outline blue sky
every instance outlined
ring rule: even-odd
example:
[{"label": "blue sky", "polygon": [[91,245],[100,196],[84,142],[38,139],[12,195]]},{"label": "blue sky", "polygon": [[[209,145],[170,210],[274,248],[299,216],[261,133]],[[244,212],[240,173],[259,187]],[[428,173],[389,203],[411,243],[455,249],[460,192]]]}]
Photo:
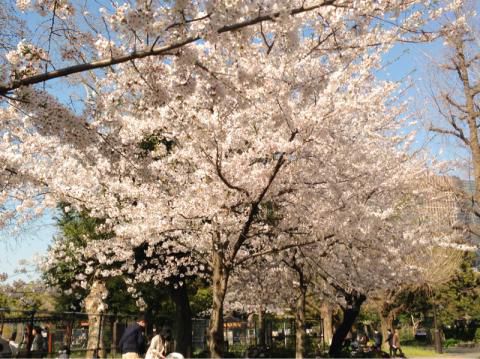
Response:
[{"label": "blue sky", "polygon": [[[55,224],[54,213],[49,211],[42,217],[25,225],[19,232],[15,233],[4,231],[0,231],[0,273],[7,273],[9,276],[9,281],[20,279],[27,280],[38,277],[38,273],[19,274],[14,271],[19,268],[19,261],[24,260],[31,262],[36,256],[45,254],[50,243],[57,231]],[[28,269],[32,269],[29,265]]]}]

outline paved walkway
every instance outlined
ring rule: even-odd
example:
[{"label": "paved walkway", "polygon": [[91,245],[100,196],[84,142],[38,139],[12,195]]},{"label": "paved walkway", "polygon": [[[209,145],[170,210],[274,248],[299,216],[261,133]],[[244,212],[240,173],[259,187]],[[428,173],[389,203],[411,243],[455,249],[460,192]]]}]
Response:
[{"label": "paved walkway", "polygon": [[474,348],[457,348],[447,349],[443,354],[429,357],[409,357],[409,359],[423,359],[430,358],[453,359],[480,359],[480,347]]}]

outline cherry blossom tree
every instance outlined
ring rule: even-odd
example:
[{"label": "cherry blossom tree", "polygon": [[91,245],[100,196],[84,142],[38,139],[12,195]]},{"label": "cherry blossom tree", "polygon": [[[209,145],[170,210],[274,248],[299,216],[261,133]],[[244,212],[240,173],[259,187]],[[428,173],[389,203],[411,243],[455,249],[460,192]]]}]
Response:
[{"label": "cherry blossom tree", "polygon": [[[46,35],[41,41],[48,45],[42,60],[47,63],[40,73],[11,70],[11,79],[0,87],[0,93],[4,95],[21,86],[36,84],[53,79],[151,56],[167,56],[181,48],[202,40],[231,45],[229,35],[251,29],[259,25],[276,23],[276,33],[294,32],[305,23],[331,37],[340,35],[340,28],[352,29],[357,34],[361,32],[365,35],[371,22],[376,26],[378,20],[388,27],[392,26],[404,33],[419,35],[421,39],[430,34],[424,31],[417,32],[417,26],[425,21],[422,10],[426,10],[436,17],[441,14],[435,2],[402,1],[397,0],[386,3],[362,1],[354,4],[343,0],[300,1],[268,0],[253,3],[240,0],[225,2],[217,0],[203,0],[199,1],[177,0],[165,3],[159,0],[115,3],[108,2],[98,11],[88,7],[86,3],[69,0],[17,0],[17,7],[22,11],[32,11],[48,19],[42,30]],[[400,20],[399,13],[413,8],[410,18]],[[107,53],[96,52],[99,41],[108,47]],[[269,42],[264,33],[262,37],[268,49],[274,48],[274,38]],[[334,28],[346,19],[353,22]],[[319,46],[325,41],[318,37]],[[22,57],[29,54],[19,50]],[[341,43],[336,40],[335,49]],[[376,46],[378,42],[372,42],[370,46]],[[414,8],[417,3],[423,8]],[[49,72],[49,67],[55,69]]]},{"label": "cherry blossom tree", "polygon": [[[213,301],[209,347],[212,358],[223,355],[223,306],[230,277],[235,268],[253,258],[315,243],[335,273],[322,273],[344,284],[345,295],[359,301],[365,295],[358,280],[341,273],[352,270],[364,252],[359,250],[348,260],[350,244],[372,243],[368,235],[378,228],[380,219],[391,212],[389,191],[420,174],[424,168],[406,154],[405,137],[397,134],[406,127],[396,97],[397,85],[376,80],[373,72],[381,67],[381,56],[396,40],[411,41],[428,38],[429,34],[419,29],[428,18],[421,10],[436,18],[442,11],[435,2],[394,0],[387,2],[325,0],[321,1],[203,2],[176,1],[171,7],[154,2],[115,5],[101,12],[106,30],[97,32],[92,24],[83,25],[73,22],[88,11],[67,1],[21,1],[22,10],[32,8],[52,16],[51,34],[59,23],[68,24],[59,39],[47,49],[23,41],[8,56],[8,77],[0,87],[6,103],[0,110],[2,125],[1,152],[3,180],[10,188],[2,192],[4,201],[13,196],[20,203],[17,210],[36,213],[62,200],[105,220],[103,229],[115,233],[108,245],[119,248],[112,251],[116,261],[123,262],[127,271],[135,267],[129,255],[134,247],[168,236],[175,248],[188,248],[192,255],[207,260],[212,271]],[[32,85],[73,74],[72,80],[88,89],[81,111],[74,111],[47,91]],[[97,241],[88,250],[101,261],[113,260],[101,255],[106,247]],[[394,247],[393,236],[374,236],[386,248]],[[164,280],[174,268],[173,263],[154,275]],[[371,251],[362,263],[363,270],[372,272]],[[273,207],[277,222],[272,226],[267,218]]]},{"label": "cherry blossom tree", "polygon": [[[319,297],[328,297],[339,304],[344,313],[343,321],[334,333],[329,355],[336,356],[341,355],[342,344],[357,316],[363,303],[369,298],[376,298],[381,293],[393,293],[408,286],[439,283],[450,278],[458,261],[459,251],[452,250],[462,233],[456,233],[450,221],[441,220],[447,225],[441,226],[438,216],[426,215],[425,200],[429,202],[440,194],[437,188],[426,186],[424,191],[412,190],[413,179],[404,179],[403,185],[397,179],[394,186],[373,189],[383,180],[370,184],[370,194],[361,211],[357,208],[354,216],[349,217],[349,212],[342,213],[343,219],[349,222],[349,226],[338,228],[333,239],[327,243],[316,243],[291,250],[269,260],[269,266],[248,268],[245,275],[252,279],[248,281],[254,288],[248,291],[258,293],[254,296],[240,293],[243,281],[232,280],[235,290],[230,296],[244,304],[264,304],[269,296],[269,287],[277,288],[274,283],[280,283],[282,279],[281,263],[290,270],[290,280],[297,285],[281,285],[286,290],[277,294],[277,305],[291,306],[296,314],[296,357],[303,357],[303,333],[305,310],[305,300],[308,292]],[[451,218],[455,211],[454,207],[446,207],[443,211],[444,217]],[[384,173],[385,186],[392,173]],[[385,208],[384,212],[377,212],[381,208]],[[448,245],[448,249],[438,247]],[[439,237],[447,237],[451,240],[446,240]],[[378,192],[382,195],[377,195],[372,192]],[[382,174],[377,174],[379,180]]]},{"label": "cherry blossom tree", "polygon": [[[176,351],[191,355],[191,345],[192,319],[187,290],[187,282],[207,272],[206,264],[198,263],[188,252],[170,244],[167,238],[150,240],[136,247],[112,245],[111,239],[112,233],[103,233],[97,229],[101,228],[102,220],[90,217],[85,213],[79,213],[63,205],[62,218],[57,222],[63,234],[55,239],[41,265],[45,280],[48,284],[64,291],[66,295],[73,296],[72,303],[75,307],[70,309],[78,309],[78,302],[83,305],[89,316],[89,351],[91,357],[101,330],[99,317],[110,308],[112,288],[119,290],[118,282],[123,281],[126,297],[134,302],[137,298],[137,305],[147,310],[149,295],[148,291],[157,288],[167,287],[171,298],[175,305],[175,318],[176,328],[175,333]],[[120,250],[127,251],[119,262],[114,252]],[[102,247],[102,252],[97,251]]]}]

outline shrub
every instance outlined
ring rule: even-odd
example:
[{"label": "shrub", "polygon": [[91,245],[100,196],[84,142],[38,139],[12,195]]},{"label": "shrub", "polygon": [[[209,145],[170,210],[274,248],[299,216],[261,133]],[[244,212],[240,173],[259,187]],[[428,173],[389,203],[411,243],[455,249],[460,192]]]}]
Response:
[{"label": "shrub", "polygon": [[295,350],[291,348],[282,348],[272,347],[270,353],[272,358],[294,358],[295,356]]},{"label": "shrub", "polygon": [[474,341],[477,343],[480,343],[480,327],[476,329],[474,337]]},{"label": "shrub", "polygon": [[456,339],[452,338],[450,338],[445,340],[444,345],[446,348],[458,345],[460,341]]}]

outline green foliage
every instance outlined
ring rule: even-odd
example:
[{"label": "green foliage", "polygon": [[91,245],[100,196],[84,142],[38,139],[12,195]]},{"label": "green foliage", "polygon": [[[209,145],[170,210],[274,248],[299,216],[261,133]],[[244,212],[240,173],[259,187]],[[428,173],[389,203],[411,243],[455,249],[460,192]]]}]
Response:
[{"label": "green foliage", "polygon": [[294,358],[295,356],[295,349],[290,347],[286,348],[277,346],[273,346],[270,351],[271,357],[274,358]]},{"label": "green foliage", "polygon": [[400,324],[400,329],[399,331],[401,343],[405,342],[406,341],[415,341],[415,338],[410,325],[409,324],[411,323],[404,323]]},{"label": "green foliage", "polygon": [[432,349],[434,348],[428,348],[424,346],[420,347],[416,347],[412,346],[413,347],[407,346],[402,346],[402,350],[406,357],[436,357],[439,355]]},{"label": "green foliage", "polygon": [[403,311],[404,317],[399,316],[399,320],[401,319],[402,322],[408,322],[411,313],[415,316],[422,315],[426,316],[427,313],[431,312],[432,308],[431,296],[428,288],[421,287],[413,289],[407,288],[398,294],[396,300],[398,306],[403,306],[404,310]]},{"label": "green foliage", "polygon": [[474,339],[474,340],[476,343],[480,343],[480,328],[477,328],[475,332]]},{"label": "green foliage", "polygon": [[258,214],[258,219],[262,221],[267,225],[276,226],[281,221],[283,217],[281,213],[281,209],[275,202],[271,201],[267,201],[262,203]]},{"label": "green foliage", "polygon": [[[85,274],[85,265],[78,260],[79,256],[90,241],[109,239],[113,234],[98,231],[98,227],[104,222],[100,219],[92,218],[85,212],[69,211],[67,203],[59,206],[61,216],[56,220],[61,234],[56,240],[61,244],[61,250],[66,253],[59,257],[63,259],[56,262],[54,266],[50,266],[43,274],[45,280],[49,285],[58,287],[62,290],[55,309],[59,311],[80,310],[81,301],[88,295],[88,289],[76,288],[73,292],[69,290],[75,281],[78,274]],[[151,283],[137,284],[137,289],[141,294],[147,306],[147,312],[151,319],[150,323],[161,324],[170,324],[168,318],[173,316],[175,309],[174,305],[170,298],[170,287]],[[138,312],[135,300],[127,291],[127,286],[123,277],[107,278],[106,283],[109,294],[105,301],[109,308],[110,313],[133,314]],[[194,278],[179,278],[173,277],[168,280],[173,284],[177,280],[181,280],[186,283],[192,298],[193,316],[198,315],[211,307],[212,300],[211,291],[207,288],[207,284]],[[151,264],[145,261],[148,244],[144,243],[135,250],[135,258],[140,262],[145,262],[145,269],[150,268],[154,269],[163,262]],[[187,252],[183,253],[179,252],[178,257],[190,255]],[[180,269],[186,271],[192,268],[186,267]],[[157,141],[153,138],[148,141]]]},{"label": "green foliage", "polygon": [[106,285],[109,294],[107,298],[107,302],[110,312],[116,313],[129,314],[136,314],[138,311],[135,301],[131,296],[127,295],[127,287],[123,279],[119,277],[114,277],[116,278],[111,278],[107,281]]},{"label": "green foliage", "polygon": [[5,308],[11,311],[6,313],[6,316],[14,316],[19,314],[14,311],[27,311],[50,310],[54,309],[56,297],[51,291],[46,290],[45,286],[40,281],[28,282],[18,280],[11,283],[2,285],[0,287],[0,308]]},{"label": "green foliage", "polygon": [[149,323],[158,326],[167,325],[171,327],[174,326],[170,318],[174,316],[175,308],[173,303],[170,299],[169,290],[166,286],[158,286],[150,283],[146,283],[138,286],[138,290],[142,293],[142,297],[146,304],[146,309],[149,319]]},{"label": "green foliage", "polygon": [[194,283],[196,284],[190,286],[191,290],[195,290],[194,294],[189,296],[190,298],[190,303],[193,317],[198,317],[203,316],[208,309],[212,307],[212,303],[213,301],[212,296],[212,292],[211,288],[204,283],[198,281]]},{"label": "green foliage", "polygon": [[449,338],[444,341],[443,346],[446,348],[452,347],[458,345],[460,341],[456,339],[452,338]]},{"label": "green foliage", "polygon": [[453,325],[444,326],[443,331],[447,339],[448,338],[454,338],[463,341],[470,341],[474,340],[475,333],[478,324],[474,321],[459,320]]},{"label": "green foliage", "polygon": [[473,269],[474,257],[475,253],[467,253],[461,265],[461,269],[455,277],[435,293],[435,299],[439,306],[439,316],[442,324],[453,325],[456,320],[464,318],[475,319],[480,320],[480,274]]},{"label": "green foliage", "polygon": [[[473,269],[474,257],[474,253],[466,253],[463,261],[458,272],[454,278],[443,286],[434,289],[433,291],[428,288],[417,288],[413,289],[407,288],[397,294],[395,302],[388,306],[387,311],[397,308],[402,308],[402,313],[398,315],[397,319],[399,323],[405,325],[410,324],[410,315],[412,314],[417,318],[423,318],[421,325],[424,327],[433,327],[433,303],[436,303],[438,320],[440,325],[446,326],[445,331],[448,337],[453,337],[459,339],[466,340],[474,334],[465,328],[470,324],[465,324],[459,325],[459,321],[466,319],[471,320],[480,320],[480,274]],[[462,334],[455,334],[455,328],[463,330]]]},{"label": "green foliage", "polygon": [[174,140],[167,138],[160,133],[156,132],[145,137],[139,144],[139,148],[143,150],[145,155],[149,154],[154,152],[163,146],[165,154],[170,153],[173,149],[176,143]]},{"label": "green foliage", "polygon": [[[54,243],[49,249],[49,256],[55,257],[55,265],[45,268],[43,272],[43,279],[47,285],[59,288],[61,291],[57,299],[55,310],[62,311],[79,310],[81,301],[85,298],[88,293],[86,289],[77,287],[74,291],[70,291],[72,285],[76,280],[75,276],[80,273],[84,273],[84,266],[80,261],[78,254],[79,249],[85,248],[88,242],[93,240],[106,239],[112,237],[112,233],[106,233],[97,231],[98,226],[102,224],[102,220],[90,217],[88,213],[71,210],[67,203],[62,203],[57,207],[60,211],[60,215],[57,219],[57,225],[60,231],[60,236],[54,239]],[[63,252],[63,256],[55,256],[55,249],[60,244]]]},{"label": "green foliage", "polygon": [[[49,255],[54,255],[53,249],[56,244],[60,244],[64,255],[55,257],[58,259],[54,266],[49,266],[43,273],[43,279],[48,285],[58,287],[61,291],[54,310],[61,311],[80,310],[82,301],[88,295],[88,289],[78,287],[71,291],[72,285],[76,280],[75,276],[80,273],[85,274],[85,266],[80,262],[78,254],[81,249],[86,247],[89,241],[107,239],[112,237],[113,233],[98,231],[98,227],[105,221],[97,218],[90,217],[87,212],[80,212],[70,209],[67,203],[61,203],[58,207],[60,211],[60,215],[57,219],[57,225],[60,231],[60,236],[54,240],[54,244],[49,250]],[[127,292],[125,282],[120,278],[111,278],[106,281],[107,288],[109,291],[109,297],[105,300],[111,311],[122,313],[133,313],[137,311],[134,300]]]},{"label": "green foliage", "polygon": [[366,325],[371,325],[372,323],[376,323],[380,322],[380,318],[378,312],[378,311],[371,307],[365,306],[366,307],[362,307],[356,321],[360,323],[362,323]]}]

